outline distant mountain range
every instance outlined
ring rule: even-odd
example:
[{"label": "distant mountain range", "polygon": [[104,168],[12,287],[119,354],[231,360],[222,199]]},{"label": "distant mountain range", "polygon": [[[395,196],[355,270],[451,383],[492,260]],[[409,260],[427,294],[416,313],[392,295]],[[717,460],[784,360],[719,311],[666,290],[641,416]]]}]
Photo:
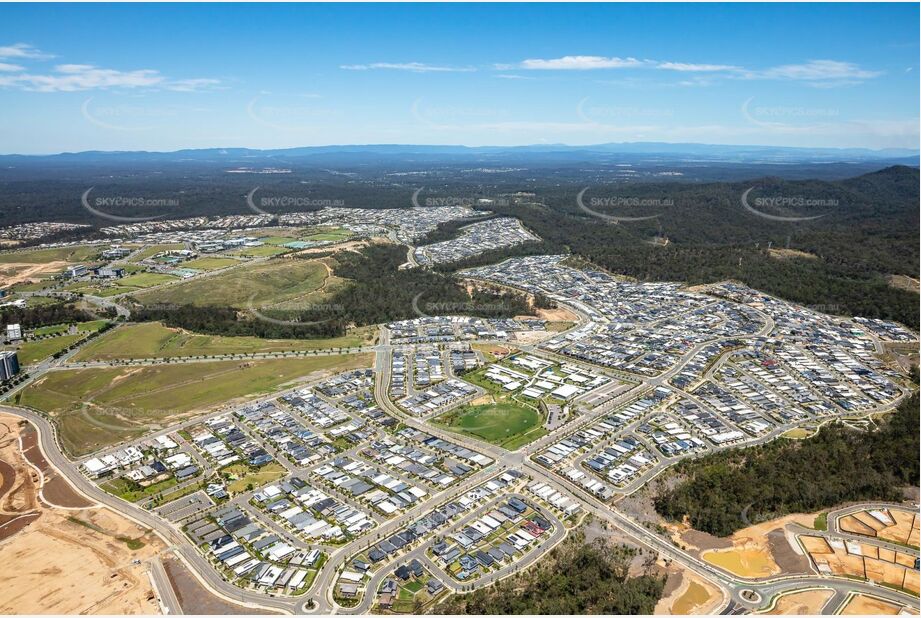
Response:
[{"label": "distant mountain range", "polygon": [[278,149],[218,148],[180,150],[169,152],[127,151],[91,151],[45,155],[0,155],[0,164],[9,165],[43,162],[80,163],[106,163],[136,161],[165,162],[193,161],[228,164],[291,161],[303,162],[310,159],[357,161],[363,159],[406,161],[425,156],[427,161],[458,162],[535,162],[546,163],[590,160],[594,162],[664,162],[779,163],[852,163],[876,161],[918,166],[920,151],[910,149],[810,148],[746,145],[723,145],[688,143],[629,142],[578,146],[551,144],[506,147],[500,146],[469,147],[454,145],[401,145],[397,144],[313,146]]}]

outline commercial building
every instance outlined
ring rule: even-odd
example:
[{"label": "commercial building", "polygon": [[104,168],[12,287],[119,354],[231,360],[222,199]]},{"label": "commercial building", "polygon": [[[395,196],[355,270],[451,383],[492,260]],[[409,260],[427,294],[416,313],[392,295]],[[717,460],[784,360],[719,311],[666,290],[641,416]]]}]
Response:
[{"label": "commercial building", "polygon": [[8,324],[6,330],[6,337],[8,341],[14,341],[22,339],[22,332],[21,325],[18,323],[14,324]]},{"label": "commercial building", "polygon": [[0,353],[0,381],[6,381],[10,379],[14,376],[19,373],[19,365],[17,353],[14,351],[4,351]]}]

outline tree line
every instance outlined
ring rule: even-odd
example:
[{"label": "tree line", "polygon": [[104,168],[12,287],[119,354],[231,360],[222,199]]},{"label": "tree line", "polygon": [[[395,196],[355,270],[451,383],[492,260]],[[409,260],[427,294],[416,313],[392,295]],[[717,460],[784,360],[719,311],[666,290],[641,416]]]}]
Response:
[{"label": "tree line", "polygon": [[575,531],[530,569],[468,594],[456,595],[435,607],[435,612],[445,615],[515,615],[530,614],[575,615],[596,614],[619,615],[651,615],[664,587],[665,578],[649,573],[634,577],[629,577],[629,565],[636,551],[621,545],[611,545],[601,538],[587,544],[581,531]]},{"label": "tree line", "polygon": [[901,501],[905,486],[917,487],[919,483],[919,398],[917,393],[901,403],[895,412],[882,420],[880,430],[867,432],[852,429],[839,422],[824,427],[813,437],[802,440],[779,439],[763,445],[714,453],[697,460],[684,461],[670,473],[683,480],[675,486],[660,493],[654,502],[657,512],[670,520],[680,521],[687,517],[693,528],[719,536],[727,536],[748,525],[794,513],[806,513],[836,506],[846,502],[872,500]]},{"label": "tree line", "polygon": [[[43,326],[65,323],[73,323],[95,319],[95,317],[84,310],[77,308],[73,303],[63,302],[55,302],[51,304],[21,307],[6,307],[0,310],[0,328],[4,328],[10,324],[20,324],[23,329],[31,329]],[[114,311],[103,311],[106,317],[113,317]]]}]

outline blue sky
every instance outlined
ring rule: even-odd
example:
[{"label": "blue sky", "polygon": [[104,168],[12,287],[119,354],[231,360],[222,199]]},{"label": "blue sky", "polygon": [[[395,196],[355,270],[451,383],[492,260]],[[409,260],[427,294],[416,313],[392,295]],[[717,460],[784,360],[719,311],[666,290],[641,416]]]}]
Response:
[{"label": "blue sky", "polygon": [[879,148],[919,146],[919,8],[917,4],[688,4],[298,5],[108,5],[2,4],[0,18],[0,153],[43,153],[85,150],[167,150],[210,147],[274,148],[307,145],[378,143],[497,145],[654,141]]}]

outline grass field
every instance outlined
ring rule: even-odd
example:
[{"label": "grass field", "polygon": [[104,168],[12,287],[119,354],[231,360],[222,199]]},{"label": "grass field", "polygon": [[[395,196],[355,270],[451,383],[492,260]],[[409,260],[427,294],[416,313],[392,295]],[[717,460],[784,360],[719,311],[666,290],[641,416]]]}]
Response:
[{"label": "grass field", "polygon": [[[36,328],[33,332],[36,336],[41,336],[45,335],[66,333],[70,328],[71,324],[64,323]],[[79,322],[75,324],[77,331],[83,333],[95,332],[101,329],[109,321],[103,319],[84,322]]]},{"label": "grass field", "polygon": [[[243,247],[226,252],[227,254],[248,257],[271,257],[290,252],[290,249],[274,245],[266,244],[255,247]],[[294,239],[285,239],[289,242]]]},{"label": "grass field", "polygon": [[227,485],[228,493],[235,494],[262,486],[285,476],[287,471],[277,462],[271,462],[256,469],[251,468],[245,464],[233,464],[222,469],[221,474],[230,479]]},{"label": "grass field", "polygon": [[132,262],[137,262],[163,252],[171,250],[180,250],[185,248],[185,243],[169,243],[165,244],[152,245],[143,249],[129,259]]},{"label": "grass field", "polygon": [[141,272],[129,275],[117,281],[117,287],[141,289],[163,284],[176,280],[175,276],[160,273],[146,272]]},{"label": "grass field", "polygon": [[240,261],[231,258],[211,257],[202,257],[182,263],[182,268],[187,268],[206,271],[216,270],[228,267],[240,263]]},{"label": "grass field", "polygon": [[11,288],[13,292],[25,292],[38,291],[47,288],[55,283],[55,279],[45,279],[39,281],[28,283],[20,283],[14,284]]},{"label": "grass field", "polygon": [[41,336],[55,334],[60,334],[64,333],[68,331],[70,326],[69,324],[58,324],[54,325],[46,326],[34,329],[33,333],[37,336]]},{"label": "grass field", "polygon": [[140,500],[157,494],[178,484],[175,476],[170,478],[144,487],[128,479],[120,478],[113,479],[102,484],[100,487],[109,493],[130,502],[136,502]]},{"label": "grass field", "polygon": [[77,328],[78,332],[95,332],[99,330],[105,326],[108,322],[108,320],[92,320],[94,321],[83,322],[77,323]]},{"label": "grass field", "polygon": [[324,241],[332,241],[336,242],[348,239],[353,234],[349,231],[344,229],[330,229],[328,230],[318,230],[317,232],[306,235],[302,238],[303,240]]},{"label": "grass field", "polygon": [[41,361],[66,348],[86,336],[85,332],[71,335],[61,335],[44,339],[24,342],[19,348],[18,353],[18,357],[20,364],[25,365],[33,364]]},{"label": "grass field", "polygon": [[88,294],[103,297],[107,297],[125,293],[134,293],[144,289],[178,280],[174,276],[160,273],[140,272],[123,277],[110,286],[103,286],[91,284],[83,284],[71,289]]},{"label": "grass field", "polygon": [[514,450],[546,434],[546,430],[542,426],[542,418],[538,412],[511,401],[490,404],[462,406],[437,418],[436,423],[452,431],[473,436],[510,450]]},{"label": "grass field", "polygon": [[78,246],[63,247],[4,253],[0,254],[0,263],[23,263],[38,264],[46,262],[64,261],[72,263],[90,261],[96,258],[103,249],[96,246],[76,245]]},{"label": "grass field", "polygon": [[252,337],[236,337],[198,334],[167,327],[158,322],[148,322],[121,326],[87,344],[73,359],[78,362],[92,360],[117,360],[143,358],[157,358],[265,352],[302,351],[321,349],[355,347],[373,342],[375,334],[374,327],[359,328],[342,337],[326,339],[286,340],[271,340]]},{"label": "grass field", "polygon": [[26,299],[26,307],[34,307],[54,304],[60,302],[60,300],[55,298],[48,297],[42,296],[31,296]]},{"label": "grass field", "polygon": [[279,259],[235,269],[229,272],[185,282],[164,289],[138,294],[137,299],[144,303],[163,303],[230,306],[246,308],[251,298],[254,305],[260,307],[277,303],[305,295],[318,289],[327,276],[328,270],[321,262],[311,260]]},{"label": "grass field", "polygon": [[48,413],[58,424],[60,439],[69,453],[79,455],[143,434],[182,414],[209,409],[221,404],[269,393],[320,371],[343,371],[354,368],[372,366],[373,354],[352,354],[276,360],[203,362],[135,367],[95,368],[52,371],[39,378],[14,397],[14,401]]},{"label": "grass field", "polygon": [[260,241],[268,245],[272,245],[279,246],[284,244],[289,243],[298,239],[297,235],[289,236],[274,235],[259,238]]}]

